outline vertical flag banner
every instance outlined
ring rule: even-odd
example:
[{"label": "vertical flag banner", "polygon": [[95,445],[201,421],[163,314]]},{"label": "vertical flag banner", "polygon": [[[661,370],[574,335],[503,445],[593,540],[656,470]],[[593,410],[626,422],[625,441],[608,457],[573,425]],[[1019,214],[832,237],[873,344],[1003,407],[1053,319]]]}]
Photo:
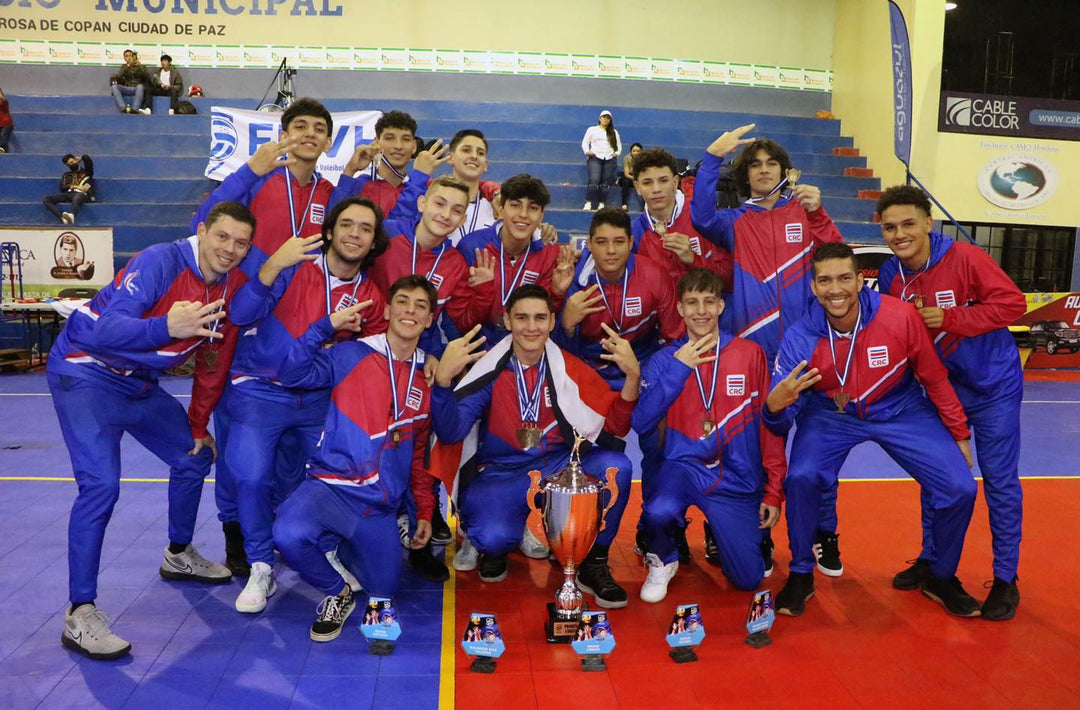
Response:
[{"label": "vertical flag banner", "polygon": [[893,1],[889,0],[893,78],[894,130],[894,151],[897,158],[907,167],[910,162],[912,119],[912,93],[910,44],[905,20],[902,11]]}]

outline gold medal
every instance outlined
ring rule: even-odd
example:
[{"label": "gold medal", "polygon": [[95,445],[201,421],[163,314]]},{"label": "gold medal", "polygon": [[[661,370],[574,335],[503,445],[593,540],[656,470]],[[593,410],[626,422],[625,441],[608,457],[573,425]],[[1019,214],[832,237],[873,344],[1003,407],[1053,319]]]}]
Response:
[{"label": "gold medal", "polygon": [[921,310],[925,304],[925,296],[922,294],[916,294],[913,299],[913,302],[916,308]]},{"label": "gold medal", "polygon": [[832,397],[832,399],[837,408],[835,413],[845,414],[845,408],[851,399],[851,395],[843,391],[837,391]]},{"label": "gold medal", "polygon": [[666,236],[667,230],[667,225],[663,222],[656,222],[654,226],[654,230],[658,235],[662,237]]},{"label": "gold medal", "polygon": [[801,170],[794,168],[789,168],[786,172],[786,176],[789,188],[793,188],[796,186],[797,182],[801,176]]},{"label": "gold medal", "polygon": [[202,352],[204,363],[208,372],[216,372],[218,359],[218,350],[207,347]]},{"label": "gold medal", "polygon": [[400,442],[402,438],[402,434],[400,429],[394,429],[391,435],[391,439],[394,446],[397,446]]},{"label": "gold medal", "polygon": [[706,418],[701,420],[702,429],[703,429],[705,436],[711,435],[715,429],[716,425],[712,418]]},{"label": "gold medal", "polygon": [[530,423],[524,423],[516,429],[516,434],[519,445],[523,450],[528,450],[537,447],[540,443],[542,436],[542,430],[537,426]]}]

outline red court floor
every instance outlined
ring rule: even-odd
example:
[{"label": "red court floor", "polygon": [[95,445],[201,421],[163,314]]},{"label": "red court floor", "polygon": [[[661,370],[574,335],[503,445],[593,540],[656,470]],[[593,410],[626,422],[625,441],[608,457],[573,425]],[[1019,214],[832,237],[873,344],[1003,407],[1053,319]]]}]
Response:
[{"label": "red court floor", "polygon": [[[513,555],[508,580],[492,585],[481,583],[474,572],[456,575],[456,644],[472,611],[496,612],[508,648],[492,676],[471,673],[466,655],[456,647],[456,706],[461,708],[568,709],[704,708],[873,708],[1080,708],[1080,598],[1071,594],[1080,572],[1070,552],[1080,547],[1080,479],[1024,480],[1025,524],[1020,585],[1022,600],[1017,617],[1008,623],[954,618],[920,593],[892,590],[890,577],[917,554],[919,543],[917,485],[907,480],[843,482],[839,494],[840,545],[846,573],[838,580],[816,575],[816,593],[801,618],[779,617],[771,633],[772,645],[756,650],[745,644],[745,617],[751,594],[731,589],[718,569],[703,561],[702,515],[693,508],[689,539],[694,560],[680,569],[663,603],[648,606],[636,597],[645,573],[633,551],[633,525],[641,498],[637,484],[612,556],[615,576],[631,595],[631,605],[610,615],[617,644],[605,673],[584,673],[570,647],[547,645],[543,633],[544,605],[562,578],[556,566]],[[707,632],[697,663],[678,665],[669,659],[663,636],[677,604],[700,602]],[[981,494],[958,573],[970,593],[982,600],[991,565],[987,511]],[[775,532],[777,568],[762,585],[778,592],[787,574],[786,532],[783,521]]]}]

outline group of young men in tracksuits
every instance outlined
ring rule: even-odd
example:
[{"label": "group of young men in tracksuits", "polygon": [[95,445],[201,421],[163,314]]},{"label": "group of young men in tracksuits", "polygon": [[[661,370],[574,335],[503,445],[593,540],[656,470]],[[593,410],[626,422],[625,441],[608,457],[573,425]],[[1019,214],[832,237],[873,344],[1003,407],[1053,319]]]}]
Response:
[{"label": "group of young men in tracksuits", "polygon": [[[644,499],[638,533],[648,572],[640,599],[660,602],[677,571],[688,506],[704,512],[710,554],[736,588],[753,591],[772,570],[772,529],[785,501],[793,563],[775,603],[779,612],[798,616],[814,592],[813,569],[840,575],[835,506],[838,472],[852,446],[873,439],[922,486],[923,547],[915,563],[893,579],[897,589],[919,589],[957,615],[1005,619],[1015,614],[1022,499],[1017,468],[1022,377],[1007,326],[1024,308],[1024,297],[982,250],[934,234],[926,195],[910,187],[890,188],[879,201],[884,239],[897,256],[881,269],[880,292],[870,291],[813,186],[799,182],[786,151],[771,140],[748,138],[753,123],[725,133],[708,147],[691,196],[680,190],[675,158],[661,148],[641,151],[631,168],[646,210],[634,220],[619,209],[596,212],[583,253],[556,243],[543,217],[551,195],[538,178],[520,174],[498,186],[485,182],[487,141],[473,129],[415,155],[416,121],[396,110],[381,117],[375,144],[358,147],[336,188],[314,170],[333,135],[332,116],[316,101],[301,98],[283,113],[281,140],[266,143],[210,196],[193,218],[194,237],[148,248],[133,258],[112,284],[74,314],[50,353],[48,380],[79,488],[70,523],[70,608],[65,618],[63,644],[94,658],[115,658],[131,650],[94,605],[103,532],[119,493],[119,438],[126,430],[170,465],[169,536],[161,576],[217,583],[247,575],[236,610],[259,613],[276,590],[275,552],[323,595],[310,637],[322,642],[338,637],[360,590],[386,597],[397,591],[405,544],[414,567],[436,580],[449,574],[430,546],[451,539],[439,510],[440,480],[452,492],[463,541],[455,566],[493,584],[507,577],[509,552],[547,558],[546,543],[527,530],[529,470],[549,476],[565,467],[576,436],[582,436],[585,470],[611,474],[616,492],[599,538],[579,568],[578,585],[603,608],[625,607],[628,595],[612,575],[607,556],[626,506],[633,464],[624,451],[628,438],[640,449]],[[984,605],[967,596],[955,574],[974,501],[969,425],[973,427],[994,532],[994,584]],[[190,545],[202,484],[214,459],[227,566],[207,561]],[[196,377],[188,413],[157,384],[158,374],[195,354]],[[747,201],[736,209],[717,209],[716,185],[724,158],[742,148],[732,168]],[[430,179],[445,161],[454,174]],[[206,429],[213,411],[216,440]]]}]

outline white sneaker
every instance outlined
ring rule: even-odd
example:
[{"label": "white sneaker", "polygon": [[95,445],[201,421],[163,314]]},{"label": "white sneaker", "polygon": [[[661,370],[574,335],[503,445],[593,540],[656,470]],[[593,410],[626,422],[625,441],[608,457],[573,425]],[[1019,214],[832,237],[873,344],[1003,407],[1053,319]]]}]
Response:
[{"label": "white sneaker", "polygon": [[547,559],[550,553],[550,549],[546,543],[538,539],[528,527],[526,527],[523,536],[522,541],[519,546],[519,550],[528,558],[542,560]]},{"label": "white sneaker", "polygon": [[138,113],[145,115],[150,115],[152,112],[150,108],[140,108],[139,110],[138,108]]},{"label": "white sneaker", "polygon": [[332,550],[325,553],[326,558],[331,565],[341,576],[347,585],[348,584],[353,594],[356,594],[362,591],[362,586],[358,580],[345,566],[340,560],[337,555],[337,550]]},{"label": "white sneaker", "polygon": [[586,201],[583,207],[583,211],[592,211],[592,204],[590,201]]},{"label": "white sneaker", "polygon": [[478,565],[478,551],[473,545],[467,534],[463,539],[461,547],[457,550],[452,563],[454,568],[459,571],[471,571],[476,569]]},{"label": "white sneaker", "polygon": [[647,578],[640,591],[640,597],[644,602],[655,603],[660,602],[666,597],[668,585],[677,572],[679,565],[678,559],[665,565],[655,553],[648,553],[645,557],[645,563],[648,570]]},{"label": "white sneaker", "polygon": [[398,516],[397,522],[401,544],[407,550],[411,550],[411,536],[409,532],[409,519],[407,515],[403,514]]},{"label": "white sneaker", "polygon": [[276,591],[277,587],[272,567],[268,564],[263,562],[256,562],[251,565],[251,571],[245,587],[235,601],[236,610],[243,613],[258,613],[265,609],[268,597],[272,596]]},{"label": "white sneaker", "polygon": [[74,224],[75,219],[75,215],[70,212],[62,212],[61,219],[64,224]]},{"label": "white sneaker", "polygon": [[175,110],[170,108],[168,113],[170,114],[168,115],[173,115],[175,114]]},{"label": "white sneaker", "polygon": [[226,566],[211,562],[203,557],[190,543],[182,553],[172,554],[166,546],[162,564],[159,570],[161,577],[172,580],[190,580],[218,584],[228,583],[232,578],[232,573]]},{"label": "white sneaker", "polygon": [[599,202],[597,206],[597,210],[603,209],[605,207],[605,203],[603,202]]},{"label": "white sneaker", "polygon": [[64,628],[61,638],[62,645],[95,660],[106,660],[118,658],[128,654],[132,645],[111,631],[109,618],[92,604],[86,604],[79,607],[73,613],[69,610],[65,613]]}]

